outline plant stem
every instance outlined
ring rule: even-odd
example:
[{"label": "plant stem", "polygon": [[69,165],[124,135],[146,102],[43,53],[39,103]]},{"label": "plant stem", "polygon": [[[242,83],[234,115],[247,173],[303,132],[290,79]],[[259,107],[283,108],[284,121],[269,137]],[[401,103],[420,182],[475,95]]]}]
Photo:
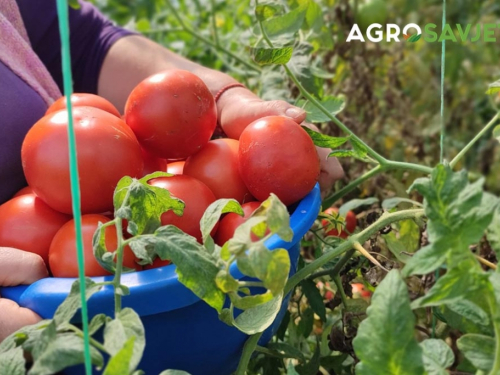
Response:
[{"label": "plant stem", "polygon": [[347,309],[347,298],[344,291],[340,277],[337,273],[333,278],[334,283],[335,283],[337,288],[337,292],[339,292],[343,306]]},{"label": "plant stem", "polygon": [[496,375],[500,374],[500,319],[498,310],[498,306],[495,295],[489,294],[488,298],[490,309],[491,314],[493,318],[492,320],[493,324],[493,328],[495,335],[495,351],[494,362],[491,370],[489,375]]},{"label": "plant stem", "polygon": [[482,264],[490,268],[490,269],[497,270],[497,265],[493,264],[495,263],[490,262],[487,260],[476,254],[475,255],[476,259]]},{"label": "plant stem", "polygon": [[356,251],[354,249],[350,249],[343,255],[341,259],[337,262],[333,268],[317,272],[309,276],[308,279],[314,280],[315,279],[320,277],[325,276],[331,275],[332,277],[340,273],[340,271],[353,255]]},{"label": "plant stem", "polygon": [[352,191],[357,187],[367,180],[376,175],[386,170],[386,168],[379,165],[377,166],[351,182],[347,185],[341,189],[325,199],[322,204],[322,208],[326,209],[333,205],[337,201],[344,196]]},{"label": "plant stem", "polygon": [[283,354],[277,351],[271,350],[265,347],[264,347],[257,345],[255,349],[256,352],[259,352],[267,355],[273,357],[283,359],[291,358],[295,358],[296,357],[291,357]]},{"label": "plant stem", "polygon": [[264,286],[263,282],[253,281],[255,282],[249,281],[240,281],[238,282],[241,287],[262,287]]},{"label": "plant stem", "polygon": [[199,34],[185,23],[175,8],[171,3],[170,0],[166,0],[165,4],[166,4],[169,9],[180,24],[183,29],[194,37],[205,43],[210,46],[230,56],[249,69],[258,72],[262,71],[260,68],[246,61],[232,52],[228,50],[221,45],[216,44],[210,40]]},{"label": "plant stem", "polygon": [[243,350],[242,356],[239,363],[237,370],[236,369],[235,375],[245,375],[250,360],[253,353],[257,346],[259,340],[262,335],[262,332],[253,335],[249,337],[245,343]]},{"label": "plant stem", "polygon": [[[99,342],[90,336],[89,339],[90,344],[99,350],[107,354],[109,354],[108,350]],[[82,339],[84,336],[83,331],[79,329],[79,328],[71,324],[67,327]]]},{"label": "plant stem", "polygon": [[352,248],[355,242],[364,242],[383,228],[395,222],[408,219],[413,219],[424,215],[424,209],[411,209],[409,210],[404,210],[393,213],[385,213],[374,223],[359,233],[353,235],[346,241],[330,252],[324,254],[320,257],[300,270],[289,279],[284,289],[285,296],[289,292],[302,280],[306,278],[331,260],[343,254]]},{"label": "plant stem", "polygon": [[389,272],[389,270],[382,266],[378,260],[377,260],[358,242],[354,242],[353,246],[354,248],[355,249],[368,259],[374,264],[386,272]]},{"label": "plant stem", "polygon": [[113,284],[115,291],[114,295],[115,301],[115,317],[121,310],[121,302],[122,295],[117,292],[121,284],[121,276],[123,268],[123,259],[124,251],[123,236],[122,221],[119,217],[115,223],[117,235],[117,255],[115,275],[113,280]]},{"label": "plant stem", "polygon": [[500,112],[497,112],[496,114],[483,128],[453,159],[450,163],[451,168],[455,167],[458,162],[472,147],[484,134],[494,126],[500,115]]}]

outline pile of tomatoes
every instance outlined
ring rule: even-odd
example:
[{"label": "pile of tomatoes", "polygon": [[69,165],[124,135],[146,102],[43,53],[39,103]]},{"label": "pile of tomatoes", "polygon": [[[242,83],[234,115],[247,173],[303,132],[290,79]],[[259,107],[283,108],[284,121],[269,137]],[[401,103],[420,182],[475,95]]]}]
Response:
[{"label": "pile of tomatoes", "polygon": [[[87,276],[98,276],[108,274],[93,257],[92,238],[99,222],[104,223],[112,219],[114,189],[121,178],[127,176],[139,178],[155,171],[169,171],[174,176],[151,179],[148,183],[169,190],[172,195],[185,202],[184,214],[180,217],[169,211],[161,216],[162,225],[172,224],[201,241],[200,220],[207,207],[219,198],[233,198],[243,205],[245,217],[229,213],[222,218],[214,235],[215,242],[222,246],[233,234],[235,229],[273,192],[284,204],[291,205],[304,197],[316,185],[320,172],[320,164],[314,144],[306,132],[298,124],[286,117],[266,117],[249,124],[244,130],[233,128],[227,123],[223,130],[232,137],[212,139],[217,126],[217,108],[212,94],[200,78],[187,71],[173,70],[151,76],[137,85],[128,98],[123,115],[106,99],[91,94],[74,94],[71,99],[72,103],[81,196],[82,224]],[[67,135],[68,117],[64,98],[60,98],[48,109],[44,117],[34,124],[24,139],[21,155],[23,168],[28,186],[7,202],[0,206],[0,247],[12,247],[40,254],[55,277],[77,277],[77,267],[74,222],[72,218],[72,206]],[[110,226],[106,236],[107,251],[115,251],[117,244],[115,228]],[[141,270],[132,251],[126,247],[124,265],[132,269]],[[158,260],[145,268],[162,266],[166,263]]]}]

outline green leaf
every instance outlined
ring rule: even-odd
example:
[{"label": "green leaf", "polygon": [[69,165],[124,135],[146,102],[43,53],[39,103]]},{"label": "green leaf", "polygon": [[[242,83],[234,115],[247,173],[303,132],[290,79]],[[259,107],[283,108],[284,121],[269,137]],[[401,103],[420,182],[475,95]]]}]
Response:
[{"label": "green leaf", "polygon": [[97,332],[106,322],[107,318],[105,314],[98,314],[94,316],[89,324],[89,333],[91,336]]},{"label": "green leaf", "polygon": [[428,273],[441,266],[445,258],[449,255],[449,267],[472,257],[468,246],[479,241],[483,235],[485,230],[492,220],[493,214],[498,204],[498,199],[490,194],[482,192],[483,179],[473,183],[468,183],[467,173],[463,171],[454,173],[449,166],[439,165],[434,169],[430,178],[420,178],[415,181],[410,190],[416,190],[425,197],[424,204],[425,213],[428,218],[427,230],[430,244],[416,253],[407,264],[403,272],[407,275]]},{"label": "green leaf", "polygon": [[[133,344],[133,352],[130,358],[128,368],[130,372],[134,371],[141,359],[145,346],[145,332],[139,315],[133,310],[129,308],[125,308],[117,313],[115,319],[107,323],[104,330],[104,346],[108,351],[111,356],[115,356],[130,343],[130,338],[134,337]],[[120,356],[127,355],[127,350],[125,350]]]},{"label": "green leaf", "polygon": [[80,9],[80,2],[79,4],[78,0],[68,0],[68,4],[71,8],[76,10]]},{"label": "green leaf", "polygon": [[267,345],[268,350],[269,349],[278,352],[288,358],[294,358],[304,362],[305,358],[303,352],[299,349],[288,343],[284,342],[272,342]]},{"label": "green leaf", "polygon": [[11,375],[25,375],[25,364],[24,353],[22,347],[17,347],[4,352],[0,354],[0,374]]},{"label": "green leaf", "polygon": [[189,373],[181,370],[164,370],[166,371],[162,371],[159,375],[190,375]]},{"label": "green leaf", "polygon": [[365,206],[370,206],[380,201],[378,199],[374,197],[369,197],[371,198],[359,199],[353,199],[343,204],[339,209],[339,215],[345,217],[350,210],[354,210],[360,207]]},{"label": "green leaf", "polygon": [[[54,319],[56,326],[58,326],[64,323],[68,323],[72,319],[76,313],[81,307],[80,285],[80,281],[78,279],[72,284],[70,292],[66,298],[63,302],[57,309],[54,315]],[[86,301],[93,295],[102,289],[102,286],[98,285],[93,281],[89,278],[85,278],[85,287]]]},{"label": "green leaf", "polygon": [[122,348],[114,355],[110,359],[104,371],[103,375],[118,375],[127,374],[131,372],[130,368],[130,364],[133,354],[134,350],[134,346],[135,336],[131,336],[126,342]]},{"label": "green leaf", "polygon": [[307,307],[300,315],[300,320],[298,324],[298,332],[305,338],[309,337],[312,331],[314,322],[314,312],[311,307]]},{"label": "green leaf", "polygon": [[287,13],[286,14],[267,19],[262,21],[262,25],[268,37],[273,41],[290,40],[297,31],[301,28],[305,18],[307,7],[302,5]]},{"label": "green leaf", "polygon": [[279,295],[267,302],[258,306],[245,310],[235,319],[231,322],[234,326],[247,335],[252,335],[256,333],[262,332],[272,324],[276,317],[281,307],[282,301],[282,295]]},{"label": "green leaf", "polygon": [[[352,342],[355,352],[360,361],[356,367],[356,375],[371,375],[375,374],[394,375],[404,374],[421,375],[425,374],[422,357],[422,350],[416,340],[414,335],[415,317],[411,309],[407,288],[398,271],[392,270],[378,286],[372,298],[371,306],[367,310],[368,317],[360,324],[357,335]],[[373,345],[374,341],[383,343],[383,345]]]},{"label": "green leaf", "polygon": [[466,298],[467,295],[473,295],[479,291],[487,289],[487,275],[482,272],[479,267],[475,267],[473,261],[464,262],[449,270],[444,276],[440,277],[430,290],[422,297],[412,302],[412,308],[416,308],[434,306],[438,306],[442,304],[448,304],[456,302],[458,300]]},{"label": "green leaf", "polygon": [[179,281],[192,291],[196,295],[218,311],[221,311],[225,298],[225,294],[220,290],[215,281],[220,269],[217,263],[217,259],[207,252],[203,246],[197,242],[195,238],[183,232],[175,226],[170,225],[158,228],[155,233],[151,235],[144,235],[133,239],[130,243],[133,253],[152,251],[158,255],[162,260],[171,260],[176,266],[176,271],[179,277]]},{"label": "green leaf", "polygon": [[477,334],[465,334],[457,340],[457,345],[459,349],[464,355],[477,369],[489,372],[492,368],[494,361],[496,344],[494,338],[488,336]]},{"label": "green leaf", "polygon": [[[72,333],[55,334],[55,324],[51,328],[47,327],[50,333],[34,343],[37,346],[37,350],[32,350],[34,361],[33,365],[29,371],[29,375],[43,375],[57,373],[68,367],[83,363],[84,361],[84,344],[83,339]],[[93,346],[90,349],[92,364],[100,367],[104,364],[102,356]]]},{"label": "green leaf", "polygon": [[491,223],[487,229],[486,235],[489,243],[493,251],[495,252],[497,259],[500,259],[500,209],[496,209],[494,214],[493,219]]},{"label": "green leaf", "polygon": [[[105,237],[106,227],[104,227],[102,222],[99,222],[96,230],[94,233],[92,242],[93,249],[93,253],[95,258],[101,267],[109,272],[114,273],[116,269],[116,264],[114,261],[113,253],[108,251],[106,244]],[[110,249],[111,251],[115,251],[117,249]]]},{"label": "green leaf", "polygon": [[414,206],[418,206],[421,207],[422,205],[418,202],[407,198],[399,197],[393,197],[395,198],[391,198],[385,199],[382,203],[382,208],[385,210],[390,210],[395,207],[402,203],[408,203]]},{"label": "green leaf", "polygon": [[287,207],[283,204],[275,194],[271,193],[270,197],[264,201],[261,205],[252,215],[252,217],[259,217],[264,216],[266,219],[266,223],[270,231],[277,234],[282,239],[288,242],[293,239],[293,232],[290,226],[290,218]]},{"label": "green leaf", "polygon": [[203,243],[205,244],[211,233],[213,229],[218,222],[222,214],[232,212],[244,217],[244,213],[240,204],[236,200],[232,199],[219,199],[210,205],[205,211],[201,219],[200,223],[200,227],[202,235]]},{"label": "green leaf", "polygon": [[411,36],[407,41],[407,42],[414,43],[418,41],[418,39],[419,41],[422,35],[420,34],[415,34]]},{"label": "green leaf", "polygon": [[500,80],[498,80],[488,85],[488,89],[486,92],[487,95],[491,95],[498,94],[500,91]]},{"label": "green leaf", "polygon": [[315,131],[305,126],[301,127],[309,134],[313,141],[316,146],[320,147],[329,148],[333,149],[341,146],[346,143],[350,139],[347,137],[334,137],[323,134]]},{"label": "green leaf", "polygon": [[216,277],[216,283],[219,288],[225,293],[234,292],[238,290],[239,286],[239,284],[237,280],[232,277],[232,275],[225,270],[220,270]]},{"label": "green leaf", "polygon": [[365,160],[361,158],[360,159],[357,152],[353,150],[333,150],[328,156],[328,157],[345,158],[352,157],[361,160]]},{"label": "green leaf", "polygon": [[255,10],[255,14],[257,18],[259,21],[263,21],[276,15],[283,10],[283,6],[273,3],[270,3],[266,4],[260,4],[256,6]]},{"label": "green leaf", "polygon": [[494,138],[499,142],[500,142],[500,126],[496,126],[493,130],[493,134],[492,132]]},{"label": "green leaf", "polygon": [[251,48],[250,52],[254,61],[260,65],[283,65],[289,62],[292,56],[293,52],[293,47],[283,47],[279,48]]},{"label": "green leaf", "polygon": [[350,141],[356,154],[357,154],[357,157],[361,159],[365,159],[367,156],[368,151],[366,147],[359,141],[355,138],[350,138]]},{"label": "green leaf", "polygon": [[305,278],[300,284],[303,292],[307,298],[308,301],[312,309],[320,318],[324,322],[326,322],[326,309],[323,301],[323,297],[321,295],[314,282]]},{"label": "green leaf", "polygon": [[479,306],[475,303],[469,300],[465,299],[457,299],[452,302],[445,305],[450,309],[450,310],[459,315],[463,317],[477,325],[489,326],[490,322],[489,315]]},{"label": "green leaf", "polygon": [[449,373],[445,370],[455,362],[454,354],[451,348],[443,340],[437,339],[427,339],[420,343],[423,353],[423,360],[425,369],[429,375],[446,375]]},{"label": "green leaf", "polygon": [[292,362],[290,361],[288,365],[286,374],[289,375],[300,375],[296,370]]},{"label": "green leaf", "polygon": [[229,294],[231,301],[235,307],[242,310],[246,310],[263,304],[273,299],[273,295],[269,292],[266,293],[241,297],[235,293],[231,293]]},{"label": "green leaf", "polygon": [[320,366],[320,346],[318,345],[317,344],[313,355],[311,359],[306,363],[302,365],[297,366],[296,368],[297,372],[301,375],[315,375],[318,373]]},{"label": "green leaf", "polygon": [[409,262],[411,256],[406,253],[412,254],[417,250],[420,245],[420,227],[412,220],[404,220],[394,225],[397,229],[397,234],[393,231],[383,236],[384,239],[391,253],[400,261],[404,263]]},{"label": "green leaf", "polygon": [[156,172],[139,180],[128,177],[123,177],[119,182],[115,190],[114,197],[115,217],[117,217],[128,220],[129,224],[127,229],[130,234],[135,235],[146,233],[151,233],[159,227],[161,223],[161,215],[166,211],[171,210],[178,215],[182,215],[184,207],[184,203],[180,200],[171,196],[168,190],[154,186],[148,185],[147,181],[153,177],[164,177],[172,175],[162,172]]},{"label": "green leaf", "polygon": [[287,281],[290,269],[290,258],[287,249],[276,249],[272,251],[268,250],[262,243],[250,246],[248,253],[249,264],[251,267],[254,275],[264,283],[264,287],[270,290],[274,296],[281,294]]},{"label": "green leaf", "polygon": [[323,79],[313,75],[311,70],[313,51],[312,45],[306,42],[299,42],[294,45],[294,49],[292,57],[287,65],[292,72],[297,78],[302,85],[308,92],[317,97],[323,97]]},{"label": "green leaf", "polygon": [[[296,105],[303,108],[307,112],[307,116],[306,121],[314,123],[320,123],[327,122],[331,121],[331,117],[326,114],[313,103],[309,101],[303,100],[299,100]],[[346,100],[344,96],[325,96],[320,102],[323,107],[333,116],[334,116],[343,111],[346,104]]]}]

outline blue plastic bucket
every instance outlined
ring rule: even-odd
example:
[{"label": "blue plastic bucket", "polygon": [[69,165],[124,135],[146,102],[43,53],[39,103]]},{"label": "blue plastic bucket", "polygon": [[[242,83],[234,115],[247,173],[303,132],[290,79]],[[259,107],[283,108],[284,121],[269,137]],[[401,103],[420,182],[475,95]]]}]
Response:
[{"label": "blue plastic bucket", "polygon": [[[143,358],[139,366],[148,375],[156,375],[166,369],[184,370],[193,375],[228,375],[236,369],[242,352],[243,346],[248,336],[220,321],[215,310],[210,307],[179,282],[173,264],[165,267],[126,274],[122,275],[122,283],[130,287],[130,295],[123,297],[123,307],[131,307],[140,315],[146,331],[146,346]],[[57,308],[67,296],[75,279],[69,278],[46,278],[27,286],[2,288],[1,293],[3,297],[14,300],[21,306],[30,308],[44,318],[51,319]],[[275,235],[265,243],[269,249],[288,248],[292,265],[290,275],[295,274],[300,250],[300,240],[313,224],[319,212],[321,202],[319,186],[317,186],[302,200],[296,206],[289,221],[295,235],[291,242],[285,242]],[[99,312],[113,317],[114,307],[113,290],[111,286],[106,286],[89,300],[88,306],[90,319]],[[287,308],[289,296],[284,299],[280,312],[274,322],[264,333],[259,344],[264,345],[269,341],[278,328]],[[239,278],[243,277],[234,263],[230,273]],[[96,282],[110,281],[112,276],[91,278]],[[83,373],[82,367],[69,372],[76,374]]]}]

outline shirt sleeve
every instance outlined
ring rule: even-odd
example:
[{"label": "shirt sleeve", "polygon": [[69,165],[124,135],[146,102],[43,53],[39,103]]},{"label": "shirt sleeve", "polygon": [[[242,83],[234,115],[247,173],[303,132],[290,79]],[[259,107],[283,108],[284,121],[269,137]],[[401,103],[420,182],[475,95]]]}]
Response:
[{"label": "shirt sleeve", "polygon": [[[73,79],[75,92],[97,93],[98,79],[102,64],[109,48],[120,38],[135,33],[116,26],[91,4],[82,0],[79,0],[80,9],[69,8],[70,42]],[[21,15],[33,49],[47,68],[62,92],[61,46],[56,7],[56,0],[17,0]]]}]

